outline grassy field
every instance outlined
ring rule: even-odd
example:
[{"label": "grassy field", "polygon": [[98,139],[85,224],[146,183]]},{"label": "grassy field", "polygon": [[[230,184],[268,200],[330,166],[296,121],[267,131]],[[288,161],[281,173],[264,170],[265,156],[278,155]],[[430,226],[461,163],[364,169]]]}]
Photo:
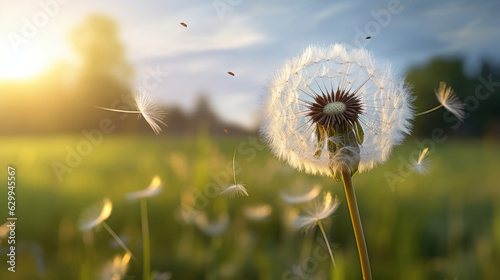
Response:
[{"label": "grassy field", "polygon": [[[5,261],[7,250],[5,239],[0,240],[0,279],[98,279],[104,264],[123,251],[106,231],[99,227],[90,235],[82,235],[76,224],[82,210],[106,197],[114,202],[113,212],[107,222],[122,238],[139,260],[130,262],[126,279],[142,279],[142,240],[139,201],[125,199],[127,193],[146,188],[155,175],[159,175],[164,183],[162,193],[148,199],[151,247],[151,267],[154,272],[171,272],[174,279],[287,279],[361,279],[359,261],[342,185],[332,179],[299,173],[274,158],[260,142],[253,139],[227,137],[214,140],[202,134],[195,139],[185,139],[158,137],[105,136],[101,143],[84,148],[84,135],[65,136],[4,138],[0,140],[1,179],[5,182],[7,165],[12,163],[17,169],[17,271],[14,275],[6,269]],[[419,149],[410,141],[395,150],[392,160],[370,172],[355,175],[354,180],[375,279],[500,279],[500,155],[499,141],[473,140],[449,141],[437,146],[432,155],[432,165],[428,176],[403,173],[386,177],[386,173],[401,170],[410,153]],[[336,213],[326,221],[326,231],[332,245],[338,268],[332,269],[319,231],[302,232],[291,228],[290,221],[301,208],[284,203],[279,192],[292,186],[312,187],[316,184],[338,196],[342,203]],[[191,206],[202,212],[212,220],[229,215],[228,229],[210,237],[189,219]],[[251,196],[230,199],[214,195],[217,184],[232,184],[231,161],[236,149],[237,178],[245,184]],[[246,214],[250,206],[269,204],[273,210],[270,216],[260,221],[252,221]],[[59,181],[53,167],[55,161],[68,167]],[[3,203],[0,223],[5,222],[7,192],[5,187],[0,196]],[[71,167],[66,159],[71,150],[85,151],[80,160],[70,157]]]}]

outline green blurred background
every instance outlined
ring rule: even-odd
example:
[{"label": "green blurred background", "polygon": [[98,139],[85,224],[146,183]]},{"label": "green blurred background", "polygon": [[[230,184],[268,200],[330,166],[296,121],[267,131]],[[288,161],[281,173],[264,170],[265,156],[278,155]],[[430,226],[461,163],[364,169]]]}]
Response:
[{"label": "green blurred background", "polygon": [[[17,168],[17,273],[7,271],[4,259],[8,249],[5,239],[0,238],[0,279],[99,279],[105,263],[124,252],[101,227],[88,236],[82,235],[77,225],[81,211],[107,196],[114,202],[114,210],[107,221],[139,259],[130,261],[126,279],[142,279],[142,239],[139,202],[124,198],[127,193],[146,188],[155,175],[161,176],[164,188],[160,194],[148,199],[152,261],[152,271],[159,273],[171,272],[172,279],[333,279],[361,279],[360,267],[353,233],[341,184],[330,179],[299,173],[273,157],[259,137],[256,126],[244,126],[221,117],[212,92],[199,94],[190,113],[175,104],[158,103],[168,113],[162,133],[156,137],[143,119],[96,109],[95,105],[125,109],[133,107],[132,98],[135,67],[126,57],[126,47],[119,37],[120,26],[112,17],[100,14],[87,16],[68,34],[68,43],[78,61],[78,68],[70,63],[56,63],[47,70],[29,78],[0,80],[0,155],[1,180],[7,181],[7,165]],[[497,170],[500,165],[500,99],[498,92],[499,68],[494,62],[484,59],[475,75],[466,74],[463,58],[456,56],[439,56],[407,69],[407,80],[413,87],[417,99],[415,106],[420,111],[438,105],[433,91],[442,80],[454,88],[457,94],[466,104],[466,120],[462,124],[443,109],[415,120],[415,130],[403,146],[396,148],[391,160],[370,172],[356,175],[354,180],[375,279],[500,279],[500,175]],[[316,184],[338,196],[342,203],[336,213],[326,221],[326,228],[337,262],[337,269],[332,269],[329,260],[311,258],[313,252],[324,245],[317,231],[294,231],[289,222],[302,208],[287,204],[280,197],[280,192],[294,186],[312,187]],[[236,149],[237,178],[245,184],[251,196],[231,199],[209,194],[215,187],[232,182],[231,158]],[[429,176],[424,176],[404,172],[386,176],[408,167],[408,162],[424,147],[430,147],[432,161]],[[190,217],[192,209],[202,212],[213,221],[227,214],[230,222],[219,234],[208,236]],[[249,209],[261,205],[271,206],[272,214],[255,222],[248,214]],[[109,119],[113,127],[112,132],[98,131],[102,119]],[[7,216],[7,192],[5,187],[0,196],[5,205],[0,213],[2,219]],[[96,142],[90,143],[89,133],[95,137]]]}]

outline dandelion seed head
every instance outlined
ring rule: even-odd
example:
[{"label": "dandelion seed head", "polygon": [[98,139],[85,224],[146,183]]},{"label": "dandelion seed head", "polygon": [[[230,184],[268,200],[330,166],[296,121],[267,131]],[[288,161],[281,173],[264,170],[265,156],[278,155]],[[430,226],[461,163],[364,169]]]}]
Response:
[{"label": "dandelion seed head", "polygon": [[308,47],[302,55],[286,62],[275,74],[268,88],[269,93],[264,99],[263,114],[265,120],[261,127],[261,132],[274,154],[297,169],[312,174],[328,176],[343,169],[365,171],[388,159],[394,146],[400,144],[411,129],[411,121],[414,115],[412,107],[413,98],[409,89],[404,82],[404,77],[392,69],[389,63],[376,60],[370,53],[363,49],[353,49],[337,44],[328,48]]},{"label": "dandelion seed head", "polygon": [[435,93],[440,103],[458,119],[462,122],[465,118],[465,114],[464,109],[465,105],[460,100],[454,93],[453,89],[450,87],[446,87],[446,82],[440,82],[439,89]]},{"label": "dandelion seed head", "polygon": [[220,192],[221,195],[225,195],[231,198],[233,197],[242,196],[249,196],[247,189],[246,190],[245,185],[241,184],[233,184],[235,185],[230,185],[224,189]]},{"label": "dandelion seed head", "polygon": [[108,219],[111,214],[112,210],[112,203],[107,197],[100,203],[92,206],[84,210],[81,215],[79,223],[79,228],[83,231],[89,230],[99,225],[107,219]]},{"label": "dandelion seed head", "polygon": [[162,188],[162,184],[161,180],[159,176],[155,176],[152,180],[149,186],[145,189],[140,191],[134,192],[127,194],[128,199],[136,199],[146,197],[151,197],[157,195],[161,192]]}]

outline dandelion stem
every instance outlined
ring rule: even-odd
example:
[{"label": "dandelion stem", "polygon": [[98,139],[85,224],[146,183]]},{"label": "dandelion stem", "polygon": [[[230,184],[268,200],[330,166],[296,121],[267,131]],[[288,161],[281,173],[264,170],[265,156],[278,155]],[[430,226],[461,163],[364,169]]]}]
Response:
[{"label": "dandelion stem", "polygon": [[336,264],[334,259],[332,250],[331,249],[329,242],[322,224],[321,220],[318,220],[317,223],[320,229],[325,240],[326,245],[330,255],[334,268],[336,268]]},{"label": "dandelion stem", "polygon": [[419,113],[418,113],[414,116],[418,116],[426,114],[436,110],[444,106],[442,105],[444,104],[441,104],[433,108],[423,112]]},{"label": "dandelion stem", "polygon": [[235,149],[233,156],[233,168],[234,182],[236,186],[237,184],[236,180],[235,167],[235,159],[236,151]]},{"label": "dandelion stem", "polygon": [[108,231],[108,232],[123,249],[135,260],[137,259],[135,257],[129,249],[118,236],[109,226],[106,222],[102,222],[103,227]]},{"label": "dandelion stem", "polygon": [[140,201],[141,215],[143,246],[143,279],[146,280],[150,280],[150,248],[149,231],[147,211],[147,198],[145,197],[141,197]]},{"label": "dandelion stem", "polygon": [[342,171],[342,174],[344,185],[349,210],[354,231],[358,249],[362,271],[363,279],[366,280],[372,280],[371,270],[370,269],[369,258],[365,239],[362,226],[355,194],[350,172],[346,170],[347,171]]},{"label": "dandelion stem", "polygon": [[142,112],[140,111],[135,111],[123,110],[107,108],[98,106],[94,106],[97,108],[105,110],[114,112],[129,113],[142,114]]}]

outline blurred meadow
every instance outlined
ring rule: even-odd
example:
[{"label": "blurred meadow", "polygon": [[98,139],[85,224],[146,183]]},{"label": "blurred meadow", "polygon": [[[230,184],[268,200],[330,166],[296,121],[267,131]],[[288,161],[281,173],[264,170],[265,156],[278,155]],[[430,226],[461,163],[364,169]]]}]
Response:
[{"label": "blurred meadow", "polygon": [[[275,67],[310,44],[344,43],[367,48],[403,69],[414,92],[417,113],[438,105],[434,91],[444,80],[465,104],[465,122],[460,122],[444,109],[416,118],[413,132],[402,146],[396,147],[389,161],[368,172],[353,176],[374,279],[500,279],[500,132],[499,59],[496,47],[500,39],[496,15],[500,7],[495,1],[463,2],[423,3],[398,2],[402,8],[380,22],[380,15],[389,13],[389,1],[356,1],[351,2],[303,1],[225,1],[145,2],[140,4],[130,1],[40,1],[13,2],[0,1],[0,9],[12,12],[0,18],[0,118],[0,179],[7,183],[7,165],[16,167],[16,273],[8,272],[6,262],[9,249],[5,227],[0,227],[0,279],[48,279],[52,280],[143,279],[143,238],[140,201],[126,196],[147,188],[156,175],[162,180],[161,193],[147,198],[152,280],[179,279],[362,279],[359,259],[342,183],[296,171],[273,156],[259,134],[259,101]],[[339,197],[340,208],[323,222],[337,265],[333,269],[319,228],[306,231],[294,229],[292,223],[304,209],[283,200],[283,194],[297,189],[307,192],[315,187]],[[83,211],[107,197],[114,205],[106,222],[135,256],[124,262],[125,252],[101,224],[86,232],[78,227]],[[158,136],[143,118],[96,108],[134,109],[133,93],[147,93],[166,114]],[[431,152],[429,174],[423,176],[407,169],[425,147]],[[229,198],[220,194],[221,189],[235,180],[247,188],[249,196]],[[0,226],[7,221],[7,187],[0,194]],[[46,13],[47,22],[40,25],[40,13]],[[370,34],[372,21],[380,28]],[[115,278],[112,269],[123,270]],[[453,6],[452,15],[442,15]]]}]

